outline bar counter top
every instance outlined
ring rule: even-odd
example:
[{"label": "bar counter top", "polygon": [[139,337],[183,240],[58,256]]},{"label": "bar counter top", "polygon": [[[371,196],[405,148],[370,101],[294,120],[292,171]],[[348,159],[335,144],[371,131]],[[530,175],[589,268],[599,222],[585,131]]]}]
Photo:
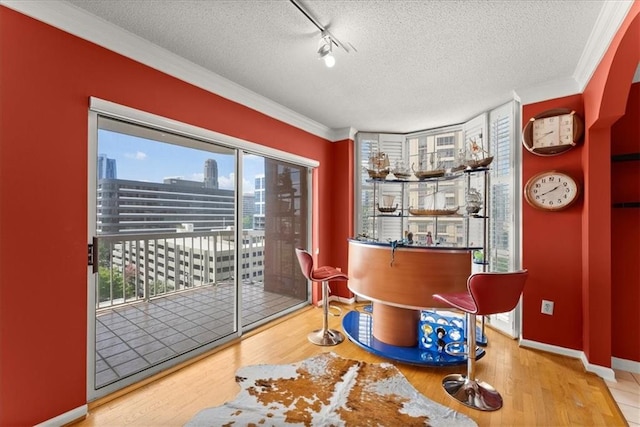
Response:
[{"label": "bar counter top", "polygon": [[354,243],[366,245],[386,247],[409,248],[414,249],[437,250],[447,250],[468,251],[481,250],[482,246],[450,246],[437,244],[431,245],[425,245],[414,243],[408,243],[402,240],[390,241],[383,242],[369,239],[351,238],[347,239],[350,243]]}]

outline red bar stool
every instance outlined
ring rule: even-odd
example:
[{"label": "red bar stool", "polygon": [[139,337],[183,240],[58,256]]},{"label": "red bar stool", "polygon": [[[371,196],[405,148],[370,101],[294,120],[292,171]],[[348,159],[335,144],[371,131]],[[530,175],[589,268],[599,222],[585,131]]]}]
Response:
[{"label": "red bar stool", "polygon": [[502,396],[488,383],[475,379],[476,343],[476,315],[487,315],[508,312],[515,308],[521,296],[528,274],[527,270],[506,273],[490,272],[472,274],[467,281],[468,292],[433,294],[434,299],[466,313],[467,334],[466,335],[467,375],[451,374],[445,377],[442,382],[443,387],[449,395],[465,405],[478,410],[491,411],[501,409],[503,402]]},{"label": "red bar stool", "polygon": [[[331,346],[336,345],[344,341],[344,335],[340,332],[336,330],[328,328],[329,301],[328,302],[329,290],[328,281],[344,281],[348,280],[348,276],[335,267],[323,266],[316,269],[313,268],[313,259],[310,253],[301,248],[296,248],[296,254],[303,274],[307,280],[322,283],[323,315],[323,327],[308,334],[308,340],[314,344],[324,346]],[[331,308],[336,309],[341,312],[339,307],[332,306]]]}]

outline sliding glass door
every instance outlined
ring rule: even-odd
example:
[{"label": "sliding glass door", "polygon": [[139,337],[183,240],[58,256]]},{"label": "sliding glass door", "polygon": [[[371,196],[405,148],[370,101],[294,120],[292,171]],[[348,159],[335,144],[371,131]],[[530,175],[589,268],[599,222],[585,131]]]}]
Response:
[{"label": "sliding glass door", "polygon": [[236,338],[246,331],[308,304],[310,291],[297,263],[294,248],[307,246],[310,205],[310,169],[306,166],[257,154],[212,140],[197,138],[190,134],[91,112],[89,171],[90,179],[89,231],[93,273],[89,275],[88,348],[88,400],[105,395]]},{"label": "sliding glass door", "polygon": [[243,283],[249,284],[242,287],[242,319],[243,331],[252,328],[268,321],[278,315],[307,303],[309,296],[308,284],[301,272],[295,253],[295,247],[307,247],[309,207],[310,198],[308,192],[310,171],[305,167],[278,160],[252,155],[243,155],[243,175],[254,182],[254,191],[252,197],[245,194],[243,206],[243,224],[245,236],[254,236],[254,238],[246,238],[243,244],[242,264],[241,268]]}]

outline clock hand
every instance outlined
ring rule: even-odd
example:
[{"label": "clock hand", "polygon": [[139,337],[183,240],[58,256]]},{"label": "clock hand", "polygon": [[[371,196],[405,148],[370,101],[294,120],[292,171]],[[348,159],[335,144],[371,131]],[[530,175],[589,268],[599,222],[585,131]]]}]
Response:
[{"label": "clock hand", "polygon": [[557,186],[550,190],[546,192],[541,194],[541,196],[543,196],[549,193],[553,192],[559,188],[560,188],[560,185]]},{"label": "clock hand", "polygon": [[542,135],[535,140],[538,141],[539,141],[539,140],[544,138],[548,135],[553,133],[554,131],[552,130]]}]

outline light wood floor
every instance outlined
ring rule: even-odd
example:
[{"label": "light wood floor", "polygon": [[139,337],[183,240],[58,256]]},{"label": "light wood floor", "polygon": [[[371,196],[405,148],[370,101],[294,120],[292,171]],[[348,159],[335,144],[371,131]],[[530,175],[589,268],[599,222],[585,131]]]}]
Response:
[{"label": "light wood floor", "polygon": [[[627,426],[604,381],[594,374],[585,372],[582,364],[579,360],[519,347],[516,341],[487,328],[489,343],[486,356],[476,364],[477,377],[489,383],[499,390],[504,400],[503,409],[493,412],[482,412],[468,408],[449,397],[441,387],[441,378],[449,373],[464,372],[465,366],[449,368],[433,368],[396,364],[416,389],[432,400],[450,407],[471,417],[481,426]],[[242,339],[196,362],[112,400],[105,399],[90,405],[89,416],[76,426],[181,426],[199,411],[234,399],[239,390],[234,378],[236,370],[242,366],[258,364],[283,364],[298,361],[321,352],[332,351],[343,357],[372,362],[389,362],[365,351],[348,340],[335,347],[320,347],[307,342],[306,334],[322,325],[322,310],[317,307],[303,310]],[[341,330],[341,317],[330,317],[330,327]]]}]

